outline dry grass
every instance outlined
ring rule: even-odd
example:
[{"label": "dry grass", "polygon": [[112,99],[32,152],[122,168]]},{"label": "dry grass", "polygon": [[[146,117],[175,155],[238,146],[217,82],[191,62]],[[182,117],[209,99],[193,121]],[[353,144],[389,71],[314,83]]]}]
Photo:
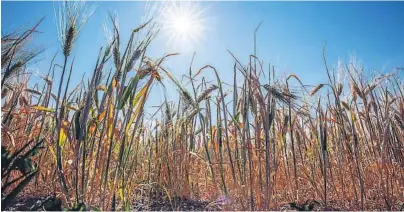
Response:
[{"label": "dry grass", "polygon": [[[34,87],[15,79],[28,74],[24,66],[14,67],[15,61],[12,55],[4,55],[8,48],[20,47],[20,43],[5,45],[7,41],[2,39],[2,58],[12,57],[2,62],[2,144],[10,149],[17,149],[33,139],[32,145],[43,140],[44,149],[34,159],[41,171],[23,192],[55,192],[63,201],[65,206],[71,207],[81,202],[105,210],[124,210],[130,208],[132,195],[141,185],[157,185],[165,190],[171,197],[184,196],[198,199],[227,201],[232,203],[223,208],[231,210],[264,210],[279,207],[282,203],[312,199],[321,200],[324,204],[338,202],[342,208],[367,210],[375,209],[398,210],[403,201],[404,183],[404,111],[403,84],[397,73],[385,76],[365,77],[354,64],[347,64],[342,71],[350,78],[340,82],[325,64],[329,81],[317,86],[309,93],[303,85],[303,92],[292,91],[289,85],[293,79],[300,81],[294,74],[285,81],[275,80],[273,67],[266,75],[271,77],[267,84],[260,83],[264,70],[255,56],[250,56],[250,64],[240,64],[236,58],[234,68],[234,85],[231,93],[225,93],[224,85],[214,67],[207,66],[195,71],[190,68],[189,76],[192,88],[191,92],[162,66],[163,61],[174,55],[170,55],[153,62],[144,55],[155,34],[152,27],[143,39],[136,40],[136,33],[149,27],[151,23],[143,25],[133,31],[125,49],[121,49],[119,33],[112,16],[114,38],[101,50],[91,77],[87,83],[82,83],[76,88],[68,84],[74,61],[68,62],[75,37],[62,44],[64,60],[62,79],[68,80],[64,88],[60,82],[55,96],[51,61],[50,70],[43,83],[38,82]],[[152,119],[146,120],[144,106],[154,85],[161,82],[162,77],[172,80],[181,97],[177,102],[165,101]],[[207,84],[202,75],[210,69],[217,75],[217,82]],[[115,64],[112,70],[104,70],[107,63]],[[242,84],[237,84],[236,74],[242,77]],[[65,31],[66,39],[76,34]],[[154,120],[156,126],[150,127],[146,123]]]}]

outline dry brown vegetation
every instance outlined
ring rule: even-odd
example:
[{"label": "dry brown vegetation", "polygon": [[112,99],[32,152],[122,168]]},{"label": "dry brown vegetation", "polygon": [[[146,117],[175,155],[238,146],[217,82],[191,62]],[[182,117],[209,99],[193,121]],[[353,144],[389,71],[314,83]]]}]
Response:
[{"label": "dry brown vegetation", "polygon": [[[189,69],[190,86],[186,87],[171,74],[161,64],[176,54],[168,55],[154,62],[144,55],[156,34],[151,29],[143,38],[135,39],[139,31],[149,29],[151,22],[134,29],[125,48],[121,49],[120,35],[112,15],[113,39],[100,52],[90,79],[75,85],[70,84],[71,74],[75,66],[70,54],[79,31],[80,17],[74,11],[61,27],[64,63],[57,67],[52,59],[48,74],[43,77],[44,83],[37,82],[35,86],[28,87],[28,75],[25,64],[39,52],[22,50],[36,27],[23,33],[2,36],[2,146],[13,152],[25,147],[41,146],[39,153],[34,155],[32,172],[26,173],[11,171],[7,177],[2,176],[2,204],[4,192],[10,192],[19,180],[8,185],[11,180],[23,175],[36,172],[21,194],[48,194],[53,191],[66,208],[81,203],[104,210],[128,210],[145,188],[160,188],[170,198],[179,196],[207,200],[227,210],[261,210],[278,209],[284,203],[314,199],[325,205],[338,205],[341,209],[362,210],[399,210],[404,201],[404,112],[403,83],[398,70],[392,74],[369,77],[354,64],[349,63],[339,70],[329,70],[324,52],[324,66],[329,80],[311,89],[301,83],[297,76],[291,75],[284,80],[276,80],[274,67],[263,71],[262,63],[252,54],[248,64],[242,64],[234,57],[234,83],[229,93],[214,67],[206,66],[196,70]],[[177,102],[164,101],[152,119],[146,120],[144,107],[154,84],[162,82],[160,78],[168,78],[174,83],[181,97]],[[206,72],[214,73],[217,78],[216,82],[206,82],[203,76]],[[53,72],[62,69],[61,83],[55,85]],[[338,81],[336,72],[347,75],[345,81]],[[112,70],[104,70],[107,63],[113,64]],[[151,127],[145,123],[151,121],[157,123]]]}]

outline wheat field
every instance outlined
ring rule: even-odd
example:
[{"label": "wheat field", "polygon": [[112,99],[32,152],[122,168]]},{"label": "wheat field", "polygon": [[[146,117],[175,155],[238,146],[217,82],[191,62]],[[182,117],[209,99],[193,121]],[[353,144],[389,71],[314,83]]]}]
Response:
[{"label": "wheat field", "polygon": [[[335,71],[327,62],[326,45],[323,52],[324,71],[329,78],[323,84],[307,86],[294,74],[279,78],[273,65],[265,68],[261,59],[254,55],[247,55],[249,63],[243,65],[230,50],[228,56],[234,58],[232,85],[224,84],[215,67],[208,65],[196,69],[190,68],[183,81],[178,79],[162,64],[178,54],[168,54],[157,60],[149,59],[146,51],[158,32],[152,30],[153,21],[146,22],[132,31],[128,42],[123,44],[114,16],[110,16],[113,38],[101,48],[94,69],[78,84],[71,84],[71,73],[75,67],[72,51],[86,20],[80,13],[80,7],[67,7],[64,12],[67,18],[60,23],[61,51],[54,56],[62,57],[64,63],[58,65],[52,60],[41,82],[29,83],[27,64],[42,51],[27,47],[41,22],[25,31],[10,33],[2,37],[2,77],[1,81],[2,115],[1,135],[2,153],[2,211],[19,198],[29,195],[53,195],[60,199],[64,208],[92,210],[134,210],[132,202],[148,198],[155,191],[160,191],[171,200],[178,197],[207,201],[220,210],[280,210],[282,205],[313,200],[324,206],[323,210],[339,209],[352,210],[403,210],[404,203],[404,86],[400,75],[402,69],[391,70],[390,74],[369,74],[355,63],[347,62]],[[163,78],[170,81],[178,92],[179,99],[163,101],[152,117],[145,118],[146,104],[154,84],[164,85]],[[215,75],[217,80],[208,82],[203,75],[208,72]],[[55,65],[62,70],[61,79],[54,77]],[[107,63],[112,64],[112,69],[105,69]],[[337,75],[345,75],[342,81]],[[173,210],[179,209],[172,205]]]}]

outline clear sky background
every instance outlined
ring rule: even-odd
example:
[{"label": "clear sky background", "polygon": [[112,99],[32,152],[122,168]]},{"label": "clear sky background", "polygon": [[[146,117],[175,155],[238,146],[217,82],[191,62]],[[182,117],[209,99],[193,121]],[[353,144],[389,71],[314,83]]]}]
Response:
[{"label": "clear sky background", "polygon": [[[179,78],[184,74],[188,74],[188,67],[195,50],[194,70],[208,64],[216,67],[225,82],[232,83],[234,59],[228,54],[227,49],[233,52],[242,62],[247,63],[249,55],[253,53],[253,31],[262,20],[262,24],[257,35],[257,56],[264,61],[266,70],[269,62],[276,67],[276,71],[279,76],[293,73],[300,77],[304,84],[314,85],[327,82],[326,74],[322,58],[322,47],[327,41],[327,59],[330,66],[336,66],[338,59],[348,62],[354,52],[363,63],[367,71],[374,69],[379,72],[389,72],[396,67],[404,67],[404,2],[199,2],[197,6],[203,10],[202,18],[206,28],[200,37],[200,41],[178,56],[169,59],[164,65]],[[73,84],[77,84],[84,72],[89,77],[93,70],[100,46],[107,44],[103,24],[108,22],[107,12],[115,12],[118,16],[122,38],[126,42],[132,29],[137,28],[144,13],[145,2],[92,2],[96,7],[95,12],[86,25],[73,49],[72,56],[75,56],[75,64]],[[31,26],[45,15],[45,19],[38,29],[43,33],[36,35],[35,44],[46,48],[45,52],[38,58],[37,63],[29,65],[43,73],[47,72],[50,60],[55,52],[61,49],[56,30],[54,8],[61,2],[7,2],[1,1],[1,24],[2,34],[8,30],[23,26]],[[166,45],[167,37],[162,32],[148,51],[148,55],[156,59],[166,54],[183,50],[179,44]],[[151,100],[152,105],[163,99],[161,89],[155,88]],[[204,75],[213,80],[213,76],[208,70]],[[56,62],[62,63],[61,53]]]}]

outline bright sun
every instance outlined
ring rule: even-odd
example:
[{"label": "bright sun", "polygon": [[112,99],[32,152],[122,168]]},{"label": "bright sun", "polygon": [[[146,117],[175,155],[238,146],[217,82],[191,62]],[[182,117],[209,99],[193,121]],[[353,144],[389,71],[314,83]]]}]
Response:
[{"label": "bright sun", "polygon": [[160,14],[159,22],[160,22],[162,31],[164,35],[167,39],[166,43],[171,47],[183,51],[191,50],[196,45],[201,42],[202,38],[205,28],[205,19],[201,16],[203,15],[203,11],[196,2],[166,2],[164,7]]},{"label": "bright sun", "polygon": [[190,29],[192,26],[190,21],[184,17],[179,17],[175,19],[173,23],[174,23],[174,27],[177,32],[182,33],[187,33],[191,30]]}]

